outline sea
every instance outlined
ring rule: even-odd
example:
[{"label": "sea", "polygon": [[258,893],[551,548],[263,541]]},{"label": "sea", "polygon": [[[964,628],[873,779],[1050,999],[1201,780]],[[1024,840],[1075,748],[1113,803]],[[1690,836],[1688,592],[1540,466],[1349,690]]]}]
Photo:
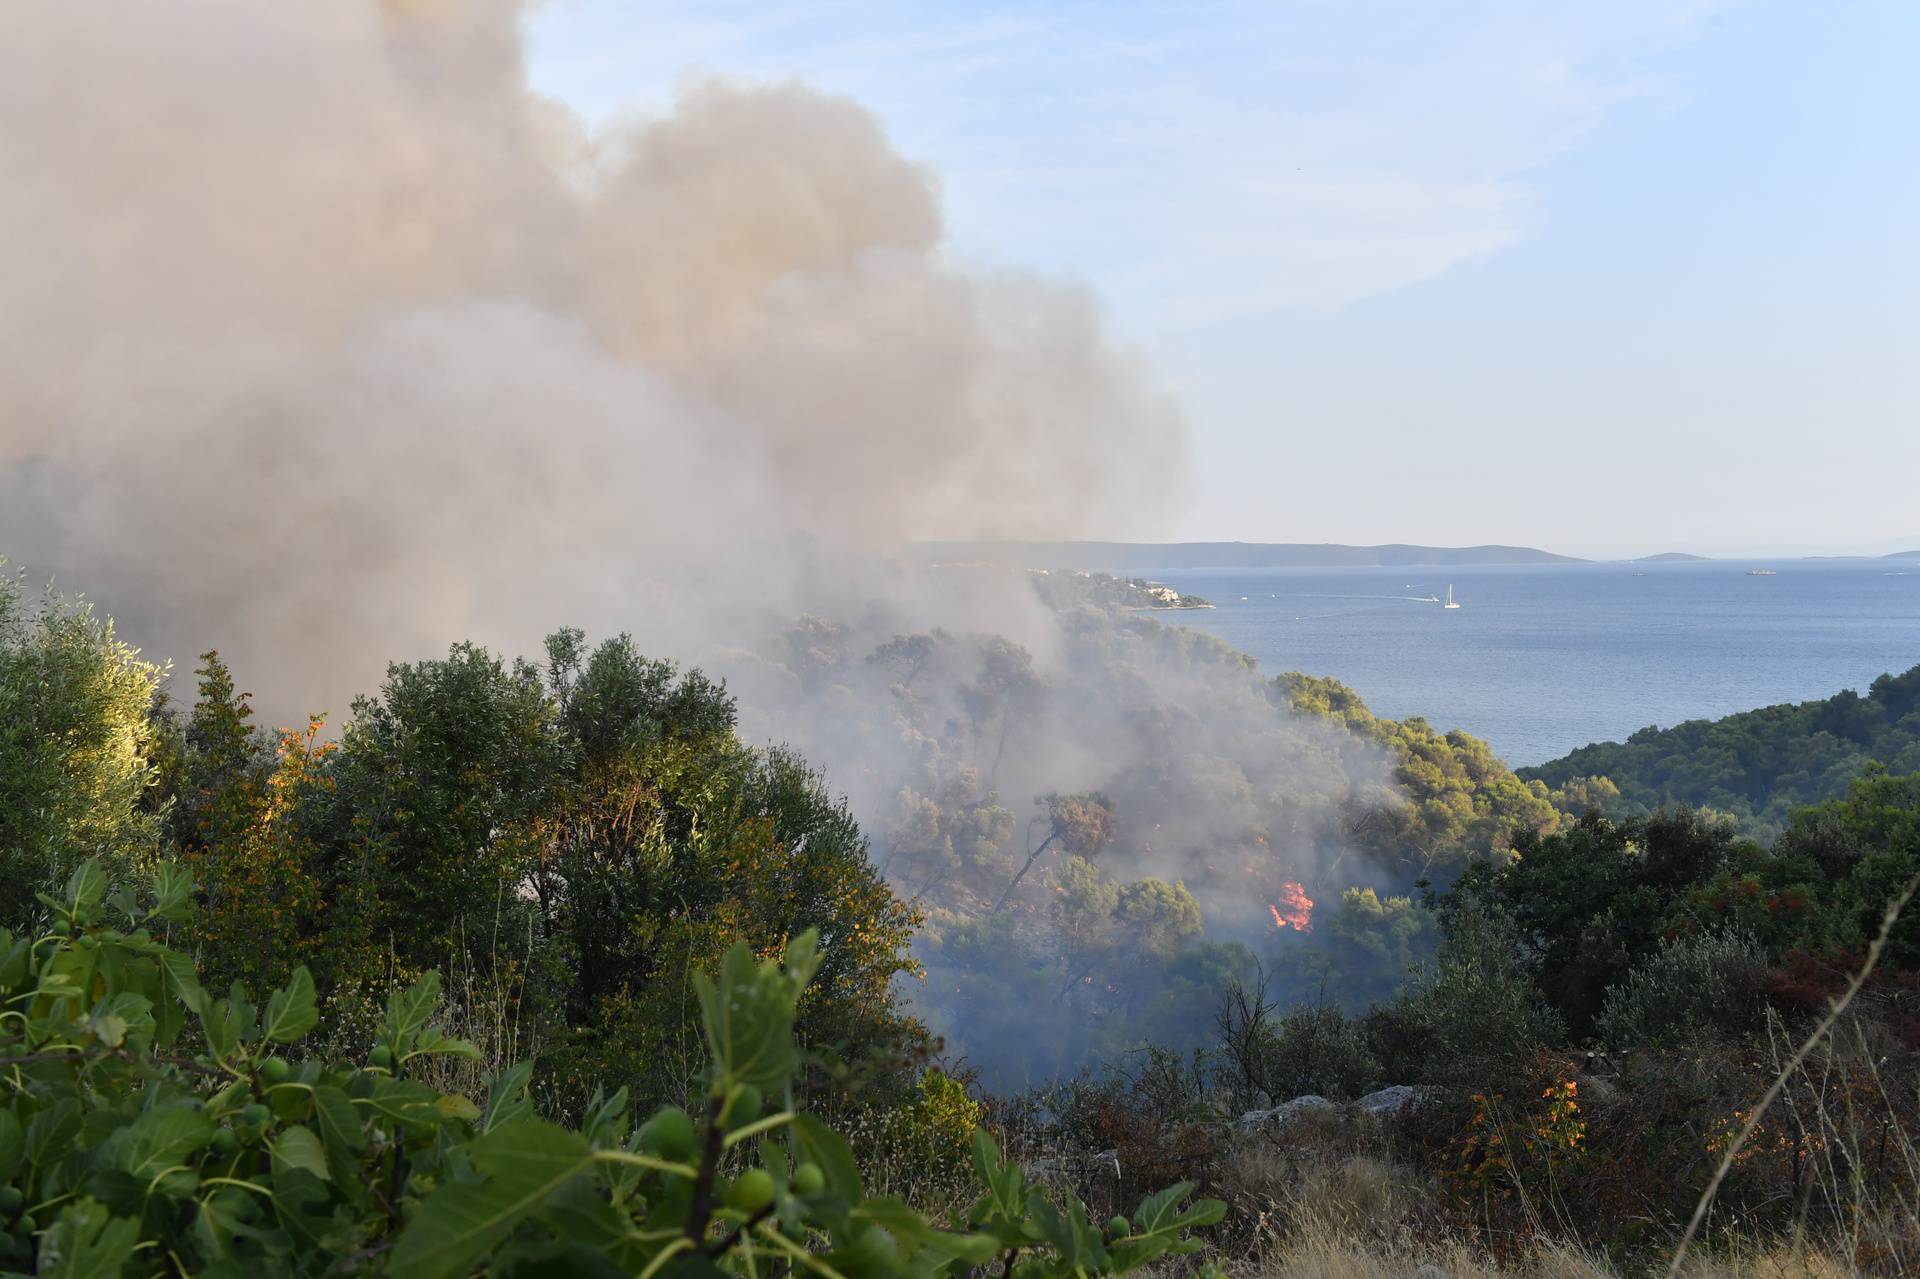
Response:
[{"label": "sea", "polygon": [[[1877,676],[1920,665],[1920,560],[1870,559],[1496,566],[1203,569],[1141,574],[1212,601],[1215,609],[1158,614],[1162,620],[1212,633],[1257,659],[1267,673],[1293,670],[1334,677],[1357,690],[1374,712],[1397,719],[1420,714],[1440,730],[1458,728],[1484,739],[1513,767],[1545,762],[1589,742],[1622,739],[1637,730],[1866,688]],[[1450,586],[1460,609],[1441,608]]]}]

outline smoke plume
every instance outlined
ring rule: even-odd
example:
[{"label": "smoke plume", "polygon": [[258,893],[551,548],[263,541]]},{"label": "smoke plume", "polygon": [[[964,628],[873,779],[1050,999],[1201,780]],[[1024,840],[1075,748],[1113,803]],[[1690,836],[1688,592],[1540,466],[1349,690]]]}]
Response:
[{"label": "smoke plume", "polygon": [[12,11],[0,55],[0,230],[0,547],[15,560],[83,584],[159,654],[182,659],[215,642],[261,687],[334,708],[394,656],[429,656],[462,635],[522,648],[560,618],[627,628],[668,647],[705,637],[683,614],[690,582],[779,612],[798,574],[776,548],[886,549],[921,536],[1061,536],[1151,525],[1178,497],[1184,457],[1181,419],[1134,360],[1114,347],[1085,291],[1014,273],[961,270],[943,257],[939,186],[859,106],[796,86],[695,85],[666,116],[591,135],[564,109],[526,89],[519,3],[503,0],[273,4],[204,0],[97,7],[33,1]]}]

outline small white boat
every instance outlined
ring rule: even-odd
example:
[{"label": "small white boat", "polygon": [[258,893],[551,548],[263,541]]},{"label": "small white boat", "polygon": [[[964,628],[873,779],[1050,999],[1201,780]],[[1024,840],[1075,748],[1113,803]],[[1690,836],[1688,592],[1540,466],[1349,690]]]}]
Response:
[{"label": "small white boat", "polygon": [[1448,593],[1443,608],[1448,609],[1458,609],[1462,605],[1453,599],[1453,589],[1450,582],[1448,589]]}]

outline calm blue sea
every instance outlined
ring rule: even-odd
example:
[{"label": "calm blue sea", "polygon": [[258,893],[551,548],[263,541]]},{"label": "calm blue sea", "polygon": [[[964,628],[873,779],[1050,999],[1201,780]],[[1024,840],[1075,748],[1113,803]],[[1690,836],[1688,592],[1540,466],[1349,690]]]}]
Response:
[{"label": "calm blue sea", "polygon": [[[1457,727],[1484,738],[1514,766],[1543,762],[1593,740],[1617,740],[1642,727],[1719,716],[1764,705],[1821,698],[1920,663],[1920,561],[1867,560],[1554,565],[1509,567],[1198,570],[1150,576],[1215,602],[1216,610],[1164,615],[1165,620],[1210,632],[1258,658],[1264,670],[1331,675],[1356,688],[1376,712],[1396,718],[1420,714],[1441,729]],[[1450,611],[1411,598],[1446,594],[1450,582],[1462,608]],[[1774,567],[1775,577],[1749,576],[1754,567]]]}]

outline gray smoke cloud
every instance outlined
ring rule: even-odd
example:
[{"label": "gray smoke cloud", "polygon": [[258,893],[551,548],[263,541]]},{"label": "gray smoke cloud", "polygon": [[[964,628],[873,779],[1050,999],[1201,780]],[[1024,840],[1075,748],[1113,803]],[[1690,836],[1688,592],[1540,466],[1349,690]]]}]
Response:
[{"label": "gray smoke cloud", "polygon": [[938,185],[859,106],[791,85],[698,84],[667,115],[596,134],[526,88],[518,2],[430,0],[270,5],[221,0],[97,7],[34,1],[12,9],[0,59],[0,476],[0,549],[86,587],[159,653],[181,659],[216,641],[258,685],[336,709],[392,657],[429,655],[461,635],[522,648],[560,618],[626,628],[669,648],[700,640],[718,619],[686,620],[687,586],[789,615],[798,571],[777,549],[804,533],[814,548],[871,552],[928,536],[1072,536],[1092,529],[1148,531],[1180,501],[1185,454],[1182,419],[1134,358],[1115,348],[1085,290],[1015,273],[962,269],[944,258]]}]

